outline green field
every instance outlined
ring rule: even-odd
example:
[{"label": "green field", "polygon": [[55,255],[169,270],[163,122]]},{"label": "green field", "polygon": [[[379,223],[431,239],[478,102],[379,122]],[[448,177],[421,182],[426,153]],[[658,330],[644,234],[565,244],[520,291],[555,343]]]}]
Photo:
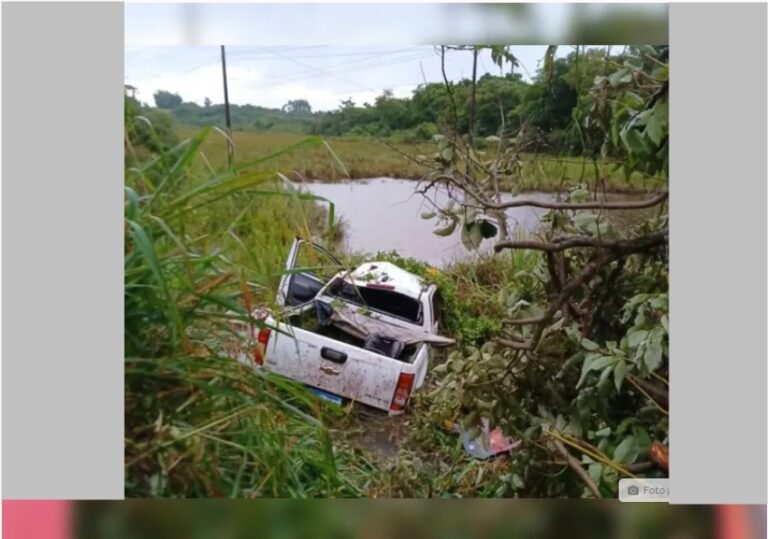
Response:
[{"label": "green field", "polygon": [[[428,170],[408,157],[428,156],[437,152],[437,144],[429,142],[413,143],[383,139],[348,137],[327,137],[327,143],[343,164],[351,179],[389,177],[420,179]],[[591,162],[572,157],[561,157],[543,154],[524,154],[522,176],[514,187],[522,191],[558,191],[563,185],[584,181],[593,186],[595,177],[595,168]],[[328,150],[323,147],[314,147],[276,157],[265,164],[262,170],[278,170],[295,179],[330,181],[343,180],[344,176]],[[269,154],[305,139],[309,136],[298,133],[282,133],[247,131],[233,132],[235,164],[244,163]],[[621,170],[616,170],[611,162],[599,162],[599,177],[604,178],[606,190],[614,192],[643,192],[657,190],[662,180],[646,177],[635,171],[628,182]],[[213,133],[201,149],[213,168],[218,169],[226,166],[227,158],[226,138],[218,133]],[[197,129],[184,127],[177,130],[181,139],[189,138]],[[493,158],[493,149],[489,148],[486,154],[489,160]]]}]

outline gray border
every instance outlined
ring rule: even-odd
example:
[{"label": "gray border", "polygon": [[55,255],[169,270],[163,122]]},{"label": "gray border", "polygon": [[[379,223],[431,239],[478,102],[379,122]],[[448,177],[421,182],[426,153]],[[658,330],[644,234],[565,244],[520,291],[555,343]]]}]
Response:
[{"label": "gray border", "polygon": [[122,273],[123,105],[123,3],[57,3],[2,3],[3,142],[2,185],[3,313],[2,371],[3,497],[7,499],[83,498],[123,498],[123,277]]},{"label": "gray border", "polygon": [[766,4],[675,4],[670,5],[671,66],[670,105],[671,146],[670,169],[670,333],[671,381],[670,470],[672,503],[729,504],[766,503],[766,427],[766,326],[766,153],[768,146],[766,135]]},{"label": "gray border", "polygon": [[[4,273],[3,378],[4,496],[8,498],[121,498],[123,493],[122,230],[122,153],[123,5],[86,3],[4,3],[3,9],[3,225]],[[670,5],[672,65],[675,71],[671,92],[672,135],[671,228],[672,399],[671,436],[672,501],[676,503],[766,503],[766,254],[766,71],[765,5]],[[733,194],[724,190],[731,178],[737,181]]]}]

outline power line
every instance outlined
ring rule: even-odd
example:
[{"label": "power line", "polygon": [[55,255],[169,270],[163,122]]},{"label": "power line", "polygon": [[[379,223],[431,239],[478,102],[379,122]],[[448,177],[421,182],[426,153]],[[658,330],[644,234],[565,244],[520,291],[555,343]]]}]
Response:
[{"label": "power line", "polygon": [[[377,58],[382,55],[376,53],[360,59],[334,64],[322,68],[312,67],[311,69],[292,73],[280,77],[272,78],[269,82],[265,84],[270,86],[277,82],[299,79],[303,79],[305,75],[314,72],[319,68],[326,72],[333,72],[336,74],[343,74],[347,72],[353,72],[357,70],[337,69],[343,67],[354,67],[365,66],[365,63],[372,59]],[[398,62],[402,60],[409,60],[418,56],[404,56],[386,59],[381,59],[377,62],[369,65],[378,65],[379,63]]]},{"label": "power line", "polygon": [[333,74],[328,73],[319,68],[310,65],[299,60],[296,60],[287,55],[285,55],[279,52],[272,50],[271,52],[288,60],[291,61],[322,74],[329,76],[346,83],[374,92],[377,91],[365,86],[357,83],[353,81],[348,80]]},{"label": "power line", "polygon": [[[250,86],[250,88],[255,89],[276,86],[291,82],[298,82],[307,79],[306,75],[312,72],[319,73],[324,76],[333,77],[339,79],[338,74],[346,74],[369,70],[396,64],[419,60],[431,57],[431,54],[426,56],[422,54],[390,59],[359,66],[352,66],[354,69],[343,69],[332,71],[311,66],[302,62],[301,63],[286,56],[286,58],[311,68],[307,71],[289,76],[273,79],[266,83]],[[363,86],[359,84],[342,79],[345,82],[358,86]]]},{"label": "power line", "polygon": [[[312,55],[292,56],[292,58],[297,59],[324,58],[347,57],[354,56],[371,56],[395,54],[421,49],[423,47],[411,47],[401,49],[377,51],[353,52],[342,53],[320,54]],[[229,54],[230,57],[236,57],[242,59],[276,59],[272,57],[263,55],[257,52],[251,51],[244,51],[238,54],[232,53]],[[283,52],[291,52],[284,49],[282,49]]]}]

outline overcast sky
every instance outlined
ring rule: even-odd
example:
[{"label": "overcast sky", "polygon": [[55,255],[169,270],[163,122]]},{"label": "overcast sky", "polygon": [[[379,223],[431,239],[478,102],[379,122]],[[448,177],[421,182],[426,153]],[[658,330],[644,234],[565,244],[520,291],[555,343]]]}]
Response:
[{"label": "overcast sky", "polygon": [[[314,110],[328,110],[337,108],[341,100],[351,97],[356,103],[371,102],[385,89],[390,89],[399,97],[409,96],[418,83],[441,81],[440,58],[432,46],[286,46],[278,47],[251,46],[247,47],[227,47],[227,65],[230,103],[249,104],[278,108],[291,99],[307,99]],[[179,93],[185,101],[192,101],[202,105],[207,96],[214,104],[223,102],[220,48],[213,46],[143,46],[125,48],[125,82],[138,88],[137,99],[154,105],[152,94],[159,89]],[[535,74],[545,53],[546,46],[513,46],[512,51],[522,64],[518,70],[526,79]],[[456,80],[471,76],[473,55],[469,52],[449,51],[446,57],[446,69],[449,79]],[[485,73],[499,74],[499,68],[491,62],[490,53],[486,51],[480,57],[478,64],[478,77]],[[572,47],[559,47],[558,56],[571,52]],[[509,72],[508,63],[504,69]]]}]

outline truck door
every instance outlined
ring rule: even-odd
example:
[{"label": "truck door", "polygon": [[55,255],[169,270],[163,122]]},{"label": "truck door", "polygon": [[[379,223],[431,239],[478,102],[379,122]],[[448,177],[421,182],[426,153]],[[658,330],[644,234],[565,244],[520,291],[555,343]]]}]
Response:
[{"label": "truck door", "polygon": [[279,286],[276,303],[281,306],[294,306],[301,305],[313,300],[327,282],[343,268],[341,262],[329,252],[320,246],[304,240],[297,238],[292,245]]}]

